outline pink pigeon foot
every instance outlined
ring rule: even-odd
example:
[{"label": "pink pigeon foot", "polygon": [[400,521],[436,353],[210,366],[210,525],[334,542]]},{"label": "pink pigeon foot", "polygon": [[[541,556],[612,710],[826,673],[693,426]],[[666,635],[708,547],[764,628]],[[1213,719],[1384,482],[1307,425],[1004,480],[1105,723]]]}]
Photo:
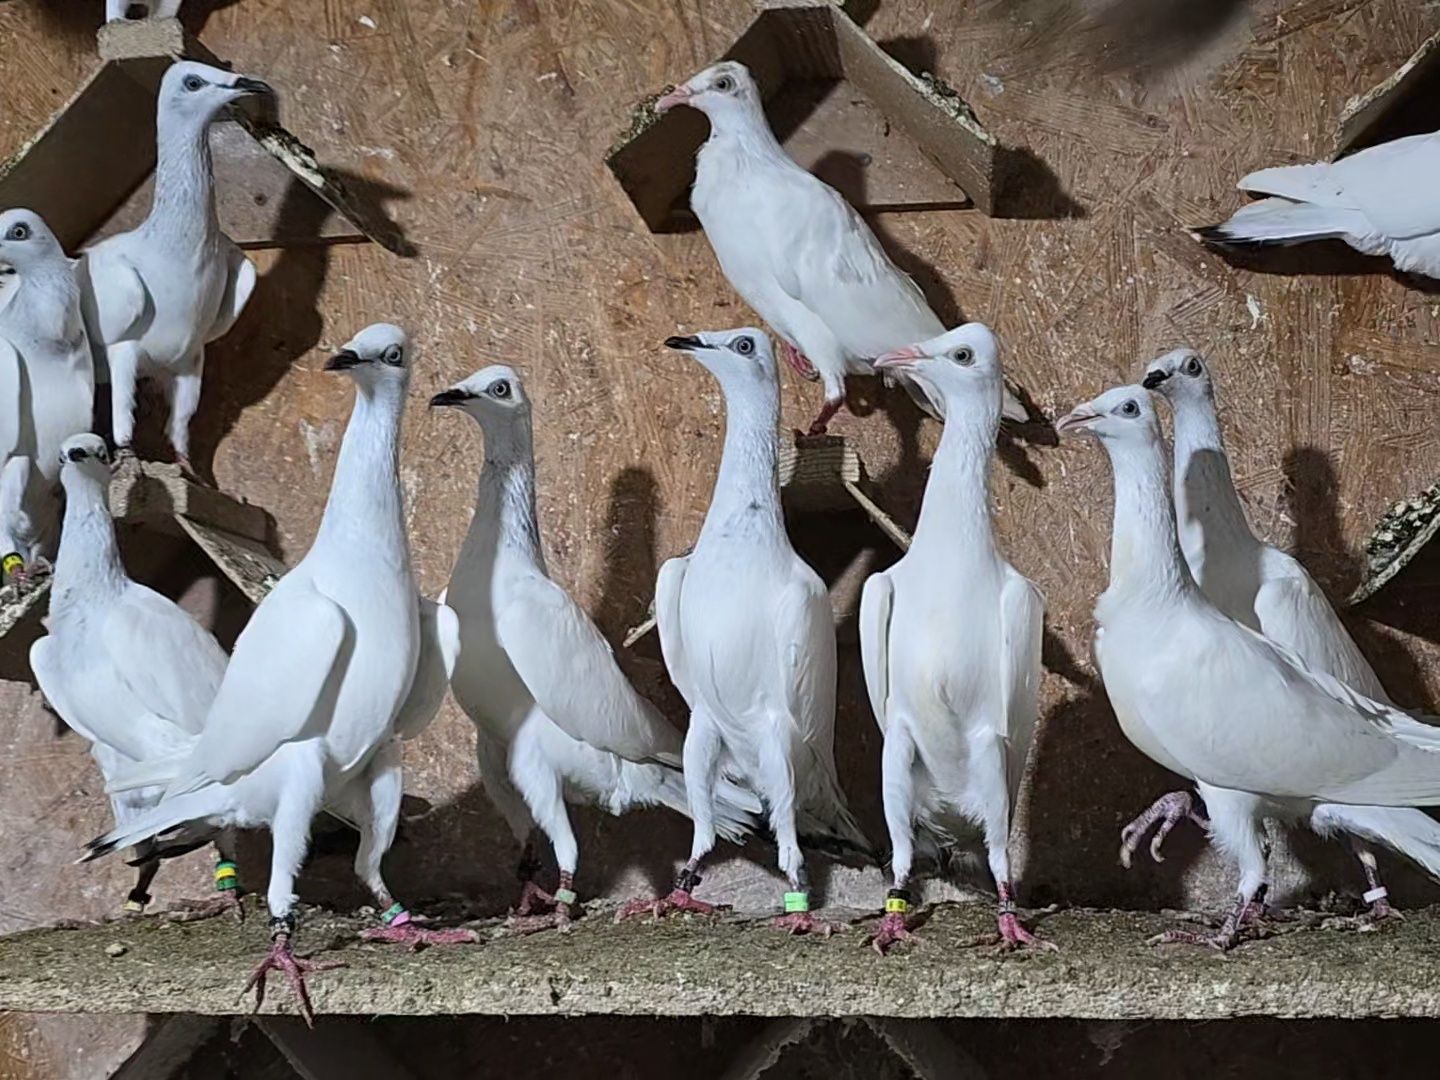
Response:
[{"label": "pink pigeon foot", "polygon": [[1186,944],[1204,946],[1223,952],[1228,951],[1248,936],[1263,936],[1262,917],[1266,887],[1262,885],[1251,900],[1237,899],[1236,905],[1225,918],[1218,930],[1210,934],[1197,931],[1173,929],[1154,936],[1147,940],[1148,945]]},{"label": "pink pigeon foot", "polygon": [[792,936],[807,934],[817,934],[827,938],[846,929],[846,924],[816,919],[811,912],[795,912],[773,918],[770,924],[772,928],[782,930]]},{"label": "pink pigeon foot", "polygon": [[243,923],[245,918],[245,908],[238,890],[230,890],[204,900],[198,900],[182,898],[169,905],[162,916],[171,922],[188,922],[199,921],[227,914],[233,915],[236,921]]},{"label": "pink pigeon foot", "polygon": [[1159,826],[1149,846],[1151,857],[1157,863],[1164,861],[1160,851],[1163,842],[1175,825],[1187,817],[1203,828],[1209,829],[1209,821],[1195,809],[1193,796],[1189,792],[1175,791],[1161,797],[1123,829],[1120,859],[1122,866],[1129,869],[1133,855],[1149,828],[1158,821]]},{"label": "pink pigeon foot", "polygon": [[782,357],[800,377],[808,381],[816,381],[819,377],[819,373],[810,360],[796,346],[781,338],[779,344]]},{"label": "pink pigeon foot", "polygon": [[548,913],[557,906],[554,896],[546,892],[531,880],[525,880],[522,885],[522,891],[518,902],[511,912],[512,916],[526,917],[538,913]]},{"label": "pink pigeon foot", "polygon": [[365,930],[360,933],[362,940],[404,944],[413,952],[432,945],[470,944],[478,942],[479,938],[473,931],[460,929],[430,930],[417,925],[420,920],[396,903],[381,916],[385,926]]},{"label": "pink pigeon foot", "polygon": [[844,397],[834,401],[827,400],[806,434],[811,437],[823,435],[827,432],[830,420],[837,414],[844,403]]},{"label": "pink pigeon foot", "polygon": [[552,912],[545,914],[523,916],[513,915],[508,918],[505,925],[506,929],[517,935],[524,936],[552,929],[564,933],[569,931],[574,921],[569,904],[557,904]]},{"label": "pink pigeon foot", "polygon": [[921,939],[908,928],[905,916],[897,912],[886,913],[868,943],[879,955],[884,956],[893,947],[901,943],[919,943]]},{"label": "pink pigeon foot", "polygon": [[1059,951],[1058,946],[1053,943],[1037,937],[1023,926],[1015,912],[1002,912],[998,915],[997,922],[1000,948],[1009,951],[1021,948],[1035,948],[1048,951]]},{"label": "pink pigeon foot", "polygon": [[[310,973],[347,967],[343,961],[314,961],[297,957],[293,954],[290,931],[283,929],[274,932],[268,954],[254,970],[242,991],[242,995],[254,989],[256,993],[255,1010],[261,1009],[265,996],[267,974],[273,970],[283,973],[297,1001],[300,1012],[309,1027],[313,1027],[313,1009],[305,982],[305,976]],[[282,928],[293,924],[289,919],[272,920],[272,927],[277,924]]]},{"label": "pink pigeon foot", "polygon": [[[573,889],[573,874],[561,871],[559,878],[559,885],[553,895],[545,892],[531,882],[527,882],[522,890],[521,905],[507,921],[506,928],[522,936],[550,929],[567,932],[572,924],[578,899]],[[542,904],[552,909],[542,914],[532,914],[533,908]]]},{"label": "pink pigeon foot", "polygon": [[683,912],[707,916],[712,916],[724,907],[695,900],[688,890],[677,887],[665,897],[653,899],[638,899],[630,901],[623,905],[615,917],[617,922],[642,914],[650,914],[657,920],[675,912]]}]

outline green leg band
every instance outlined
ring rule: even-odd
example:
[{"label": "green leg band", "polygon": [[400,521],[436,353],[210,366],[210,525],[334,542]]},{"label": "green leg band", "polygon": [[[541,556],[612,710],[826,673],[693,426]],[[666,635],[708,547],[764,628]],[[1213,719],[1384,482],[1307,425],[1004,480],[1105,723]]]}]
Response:
[{"label": "green leg band", "polygon": [[809,893],[802,891],[789,891],[784,894],[784,909],[786,914],[809,912]]}]

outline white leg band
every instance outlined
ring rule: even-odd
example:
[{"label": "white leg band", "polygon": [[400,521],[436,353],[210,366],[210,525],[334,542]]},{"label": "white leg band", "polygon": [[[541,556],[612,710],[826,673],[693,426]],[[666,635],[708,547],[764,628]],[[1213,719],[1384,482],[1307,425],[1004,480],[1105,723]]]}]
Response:
[{"label": "white leg band", "polygon": [[1372,904],[1388,897],[1388,890],[1383,886],[1379,886],[1364,893],[1362,899],[1368,904]]}]

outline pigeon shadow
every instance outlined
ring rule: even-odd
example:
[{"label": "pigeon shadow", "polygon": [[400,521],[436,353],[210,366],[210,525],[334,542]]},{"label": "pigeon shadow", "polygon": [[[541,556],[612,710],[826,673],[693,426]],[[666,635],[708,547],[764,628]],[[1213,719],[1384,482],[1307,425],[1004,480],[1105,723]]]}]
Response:
[{"label": "pigeon shadow", "polygon": [[1281,276],[1342,277],[1387,276],[1404,287],[1428,295],[1440,295],[1440,282],[1396,269],[1388,257],[1363,255],[1340,240],[1328,239],[1293,245],[1272,245],[1238,246],[1210,242],[1204,245],[1232,267],[1258,274]]}]

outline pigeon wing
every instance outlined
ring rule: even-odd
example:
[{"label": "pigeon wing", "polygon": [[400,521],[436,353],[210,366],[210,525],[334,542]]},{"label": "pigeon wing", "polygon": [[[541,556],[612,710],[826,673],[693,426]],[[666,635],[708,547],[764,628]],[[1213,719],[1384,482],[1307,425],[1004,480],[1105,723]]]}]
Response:
[{"label": "pigeon wing", "polygon": [[889,691],[889,635],[894,593],[893,583],[888,574],[882,572],[871,575],[866,581],[862,591],[858,623],[862,664],[868,694],[874,716],[882,732],[886,729]]},{"label": "pigeon wing", "polygon": [[1027,761],[1034,739],[1038,710],[1044,611],[1043,597],[1034,584],[1009,567],[1001,593],[1001,619],[1003,650],[1003,680],[1007,774],[1012,812],[1016,804]]},{"label": "pigeon wing", "polygon": [[80,287],[82,315],[93,344],[103,345],[134,337],[149,305],[148,292],[138,271],[126,256],[114,246],[103,243],[82,254],[77,263],[76,271]]},{"label": "pigeon wing", "polygon": [[206,336],[207,343],[225,335],[233,326],[245,308],[255,287],[257,276],[255,265],[234,243],[226,240],[224,255],[226,262],[226,284],[217,318]]},{"label": "pigeon wing", "polygon": [[1328,673],[1367,697],[1388,703],[1389,698],[1374,671],[1315,582],[1302,570],[1298,575],[1267,579],[1257,591],[1253,609],[1265,636],[1295,652],[1312,672]]},{"label": "pigeon wing", "polygon": [[424,731],[439,711],[449,686],[460,650],[460,632],[458,616],[444,601],[438,602],[420,597],[420,647],[414,679],[395,721],[395,732],[401,739],[410,739]]}]

